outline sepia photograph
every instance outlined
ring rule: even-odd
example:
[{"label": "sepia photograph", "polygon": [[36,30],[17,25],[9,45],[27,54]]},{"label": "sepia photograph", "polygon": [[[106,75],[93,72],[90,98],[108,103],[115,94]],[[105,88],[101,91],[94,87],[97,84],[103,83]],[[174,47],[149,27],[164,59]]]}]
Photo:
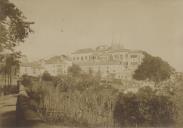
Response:
[{"label": "sepia photograph", "polygon": [[183,0],[0,0],[0,128],[179,128],[183,127]]}]

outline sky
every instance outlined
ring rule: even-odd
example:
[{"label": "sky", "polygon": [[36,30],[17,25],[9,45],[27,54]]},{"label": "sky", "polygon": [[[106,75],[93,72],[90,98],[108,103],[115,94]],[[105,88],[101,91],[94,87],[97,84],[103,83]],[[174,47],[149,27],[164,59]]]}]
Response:
[{"label": "sky", "polygon": [[112,42],[123,44],[126,49],[135,49],[144,50],[155,56],[158,56],[167,61],[171,65],[179,71],[183,71],[183,0],[11,0],[22,11],[29,21],[33,21],[36,23],[31,27],[34,31],[25,42],[16,49],[20,50],[32,60],[57,55],[68,54],[78,49],[92,47],[90,48],[95,48],[96,46],[105,44],[109,46]]}]

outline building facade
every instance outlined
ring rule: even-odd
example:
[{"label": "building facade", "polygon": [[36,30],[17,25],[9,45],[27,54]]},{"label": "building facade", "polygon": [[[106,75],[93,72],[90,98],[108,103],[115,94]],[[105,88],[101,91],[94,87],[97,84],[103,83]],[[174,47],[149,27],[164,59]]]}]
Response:
[{"label": "building facade", "polygon": [[96,73],[100,71],[101,75],[103,78],[112,77],[116,79],[132,79],[134,72],[142,62],[143,60],[143,55],[142,51],[125,49],[120,45],[116,44],[118,45],[104,46],[106,45],[99,46],[95,49],[84,49],[78,50],[75,52],[74,52],[71,54],[72,62],[80,66],[81,68],[84,72],[88,72],[91,70]]},{"label": "building facade", "polygon": [[68,67],[72,65],[72,61],[69,60],[67,56],[61,55],[63,56],[55,56],[48,59],[43,59],[36,62],[31,62],[21,63],[20,68],[20,76],[21,76],[25,74],[32,76],[36,76],[35,77],[41,76],[44,72],[47,72],[51,74],[49,75],[55,76],[65,74],[67,74],[67,71]]},{"label": "building facade", "polygon": [[42,66],[44,67],[45,71],[49,72],[52,76],[62,75],[66,75],[68,72],[68,68],[72,65],[72,61],[69,60],[69,57],[62,55],[64,56],[55,56],[50,58],[50,59],[43,61]]},{"label": "building facade", "polygon": [[33,76],[36,77],[41,76],[44,71],[43,67],[39,64],[37,63],[32,63],[34,62],[30,63],[24,63],[20,64],[19,74],[20,76],[25,75]]}]

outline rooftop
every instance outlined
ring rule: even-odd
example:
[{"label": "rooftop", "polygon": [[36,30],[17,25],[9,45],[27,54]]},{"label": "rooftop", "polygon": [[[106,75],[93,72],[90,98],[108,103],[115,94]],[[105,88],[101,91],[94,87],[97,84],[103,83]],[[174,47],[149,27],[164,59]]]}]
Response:
[{"label": "rooftop", "polygon": [[44,60],[46,64],[56,64],[63,63],[67,61],[70,61],[70,58],[69,57],[65,55],[60,55],[62,56],[55,56],[50,58],[46,60]]},{"label": "rooftop", "polygon": [[87,53],[91,53],[96,51],[91,48],[86,48],[84,49],[80,49],[72,53],[74,54],[78,54]]},{"label": "rooftop", "polygon": [[29,63],[21,63],[20,65],[23,67],[27,67],[38,68],[42,68],[41,64],[40,64],[36,62],[33,62]]},{"label": "rooftop", "polygon": [[90,53],[99,53],[106,52],[110,53],[117,52],[140,52],[140,50],[132,50],[124,48],[122,45],[118,44],[112,44],[111,46],[103,45],[97,46],[96,49],[89,48],[81,49],[78,50],[72,53],[73,54],[82,54],[87,53],[85,54]]}]

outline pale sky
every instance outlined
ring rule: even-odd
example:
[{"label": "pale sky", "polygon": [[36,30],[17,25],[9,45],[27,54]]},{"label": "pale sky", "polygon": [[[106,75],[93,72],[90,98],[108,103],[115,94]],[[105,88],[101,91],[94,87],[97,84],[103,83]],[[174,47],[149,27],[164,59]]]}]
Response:
[{"label": "pale sky", "polygon": [[124,48],[145,50],[155,56],[159,56],[165,60],[179,71],[183,71],[183,0],[10,0],[13,2],[20,8],[28,19],[36,23],[32,27],[35,32],[26,40],[25,44],[23,44],[18,48],[31,59],[36,59],[44,57],[69,53],[77,49],[90,47],[93,48],[99,45],[106,44],[111,44],[111,42],[119,42],[126,47]]}]

